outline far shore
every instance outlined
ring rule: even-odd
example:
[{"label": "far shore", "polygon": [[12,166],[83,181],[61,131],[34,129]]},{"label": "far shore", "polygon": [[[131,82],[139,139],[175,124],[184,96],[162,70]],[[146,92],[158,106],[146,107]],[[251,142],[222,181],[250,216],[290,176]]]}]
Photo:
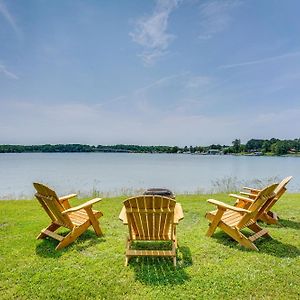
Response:
[{"label": "far shore", "polygon": [[226,154],[222,153],[214,153],[216,154],[208,153],[202,153],[180,152],[175,153],[169,152],[147,152],[125,151],[93,151],[95,152],[87,151],[51,151],[47,152],[43,151],[28,151],[24,152],[0,152],[0,156],[2,154],[76,154],[83,153],[85,154],[90,153],[92,154],[101,153],[130,154],[167,154],[176,155],[180,154],[185,155],[208,156],[212,156],[210,157],[217,156],[239,156],[256,157],[260,156],[261,157],[300,157],[300,153],[294,153],[279,155],[277,155],[273,153],[264,153],[260,154],[250,153],[230,153]]}]

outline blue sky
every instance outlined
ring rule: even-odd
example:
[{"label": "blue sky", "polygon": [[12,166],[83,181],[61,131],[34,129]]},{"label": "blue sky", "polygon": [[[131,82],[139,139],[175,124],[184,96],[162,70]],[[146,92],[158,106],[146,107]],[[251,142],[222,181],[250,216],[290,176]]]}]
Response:
[{"label": "blue sky", "polygon": [[251,138],[298,138],[300,125],[300,4],[299,0],[271,1],[254,0],[250,1],[235,0],[231,1],[171,0],[144,1],[136,0],[120,1],[0,0],[0,143],[27,144],[43,143],[134,144],[203,145],[214,143],[230,144],[233,139],[239,138],[244,142]]}]

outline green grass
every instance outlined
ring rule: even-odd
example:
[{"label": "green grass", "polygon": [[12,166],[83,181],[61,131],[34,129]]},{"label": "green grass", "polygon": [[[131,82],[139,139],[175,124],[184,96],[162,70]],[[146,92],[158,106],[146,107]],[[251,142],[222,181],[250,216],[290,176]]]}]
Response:
[{"label": "green grass", "polygon": [[[104,215],[100,220],[105,236],[97,238],[91,228],[74,243],[60,252],[54,250],[57,242],[51,239],[35,240],[36,236],[42,228],[47,226],[49,221],[47,216],[35,200],[21,201],[0,201],[0,299],[7,299],[127,299],[247,299],[300,299],[300,194],[287,194],[276,204],[276,211],[281,217],[281,226],[273,225],[268,227],[273,239],[260,239],[256,241],[259,252],[244,249],[218,229],[212,238],[205,237],[208,223],[204,216],[205,212],[215,208],[204,201],[212,195],[187,195],[177,196],[177,201],[183,205],[185,218],[178,226],[179,249],[178,254],[178,267],[174,269],[171,258],[132,258],[128,267],[124,267],[124,251],[127,228],[117,219],[124,197],[105,199],[94,207],[103,211]],[[214,198],[233,203],[226,195],[214,195]],[[74,205],[81,203],[81,200],[71,200]]]}]

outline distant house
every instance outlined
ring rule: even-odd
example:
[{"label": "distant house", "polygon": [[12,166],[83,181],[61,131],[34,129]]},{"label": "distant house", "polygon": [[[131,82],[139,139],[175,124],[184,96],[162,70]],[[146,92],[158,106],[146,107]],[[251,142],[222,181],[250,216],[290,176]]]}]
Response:
[{"label": "distant house", "polygon": [[294,148],[290,149],[288,152],[289,154],[293,154],[297,153],[297,150]]},{"label": "distant house", "polygon": [[255,154],[253,155],[258,156],[262,156],[264,154],[261,152],[257,151],[253,153]]},{"label": "distant house", "polygon": [[209,149],[207,153],[209,155],[218,155],[222,154],[222,151],[221,151],[217,149]]}]

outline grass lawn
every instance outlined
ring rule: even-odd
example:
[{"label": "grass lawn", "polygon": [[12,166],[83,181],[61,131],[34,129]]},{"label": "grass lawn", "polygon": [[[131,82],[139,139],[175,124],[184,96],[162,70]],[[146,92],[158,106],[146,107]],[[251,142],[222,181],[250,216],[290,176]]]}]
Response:
[{"label": "grass lawn", "polygon": [[[74,243],[61,251],[55,251],[56,241],[51,239],[35,240],[40,230],[49,224],[48,217],[36,200],[18,201],[0,201],[0,299],[7,299],[103,299],[231,299],[300,299],[300,194],[287,194],[275,205],[275,210],[281,218],[280,225],[267,226],[273,239],[259,238],[255,243],[261,251],[257,252],[244,249],[218,229],[212,238],[205,237],[208,223],[204,217],[205,212],[215,208],[206,202],[212,195],[178,195],[176,200],[182,204],[185,216],[178,226],[178,267],[174,269],[171,258],[132,258],[128,267],[124,267],[124,256],[126,228],[118,218],[125,197],[108,198],[97,204],[95,208],[101,210],[105,215],[99,220],[105,236],[97,238],[91,228]],[[215,199],[233,203],[226,195],[213,195]],[[71,204],[76,205],[83,202],[82,200],[71,200]]]}]

